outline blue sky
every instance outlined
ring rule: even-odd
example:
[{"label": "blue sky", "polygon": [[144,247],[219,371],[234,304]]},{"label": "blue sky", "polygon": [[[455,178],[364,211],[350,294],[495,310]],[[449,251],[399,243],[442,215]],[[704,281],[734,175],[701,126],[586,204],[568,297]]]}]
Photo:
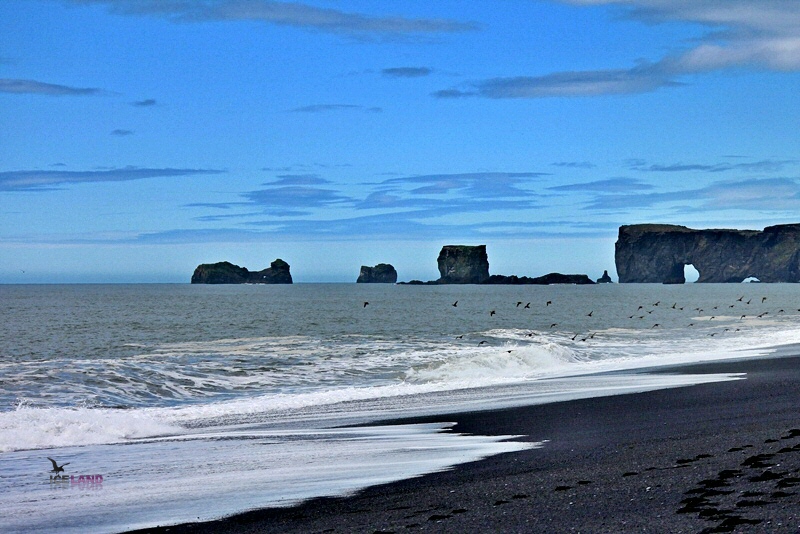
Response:
[{"label": "blue sky", "polygon": [[362,264],[393,263],[401,280],[437,278],[436,255],[444,244],[487,244],[491,273],[536,276],[555,271],[599,277],[606,268],[614,275],[613,247],[620,224],[659,222],[697,227],[754,228],[800,221],[800,6],[796,0],[427,0],[398,1],[148,0],[3,0],[0,13],[0,283],[95,282],[187,282],[196,264],[227,260],[255,270],[279,257],[290,263],[295,282],[354,281]]}]

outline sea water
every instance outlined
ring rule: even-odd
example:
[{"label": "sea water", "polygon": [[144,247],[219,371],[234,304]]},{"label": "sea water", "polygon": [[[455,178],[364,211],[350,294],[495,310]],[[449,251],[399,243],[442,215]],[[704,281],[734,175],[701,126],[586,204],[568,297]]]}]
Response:
[{"label": "sea water", "polygon": [[[735,284],[547,286],[414,286],[343,284],[247,285],[74,285],[0,286],[3,307],[0,345],[0,531],[108,532],[216,518],[255,508],[289,505],[316,496],[349,494],[365,487],[445,469],[496,454],[546,446],[547,437],[458,435],[445,415],[435,424],[379,424],[392,419],[491,409],[683,386],[711,381],[743,379],[736,375],[647,373],[653,369],[693,362],[770,356],[777,348],[800,342],[800,285]],[[48,457],[68,466],[56,475]]]}]

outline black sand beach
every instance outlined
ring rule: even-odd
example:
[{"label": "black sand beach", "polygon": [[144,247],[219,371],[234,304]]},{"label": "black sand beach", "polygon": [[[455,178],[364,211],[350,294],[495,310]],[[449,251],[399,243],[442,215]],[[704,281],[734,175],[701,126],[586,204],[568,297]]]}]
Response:
[{"label": "black sand beach", "polygon": [[543,448],[502,455],[410,480],[369,488],[352,497],[316,499],[292,508],[259,510],[204,524],[188,524],[149,530],[168,533],[287,532],[417,532],[797,532],[800,528],[800,357],[775,358],[683,367],[680,372],[748,373],[743,380],[522,408],[446,416],[428,420],[457,421],[456,433],[525,435],[531,441],[548,440]]}]

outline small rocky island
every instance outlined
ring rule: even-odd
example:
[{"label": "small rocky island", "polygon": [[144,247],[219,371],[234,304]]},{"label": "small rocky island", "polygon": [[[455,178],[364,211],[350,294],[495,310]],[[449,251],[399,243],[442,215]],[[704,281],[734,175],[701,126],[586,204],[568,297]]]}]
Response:
[{"label": "small rocky island", "polygon": [[607,283],[614,283],[609,275],[607,270],[604,270],[603,275],[598,279],[597,279],[596,283],[600,284]]},{"label": "small rocky island", "polygon": [[720,229],[697,230],[682,226],[657,224],[621,225],[615,248],[615,262],[620,283],[652,283],[681,284],[685,282],[684,269],[685,265],[693,265],[699,274],[698,282],[739,283],[749,278],[755,278],[762,282],[800,282],[800,224],[769,226],[762,231],[750,230]]},{"label": "small rocky island", "polygon": [[489,264],[485,245],[472,246],[460,245],[446,245],[441,250],[437,260],[440,276],[438,280],[429,282],[413,281],[407,283],[412,284],[469,284],[524,285],[528,284],[537,285],[562,284],[595,284],[588,276],[583,274],[571,274],[551,273],[538,277],[494,275],[489,275]]},{"label": "small rocky island", "polygon": [[260,271],[254,272],[226,261],[212,264],[201,264],[195,270],[191,279],[191,284],[292,284],[289,264],[279,258],[271,263],[269,268]]},{"label": "small rocky island", "polygon": [[397,282],[398,275],[394,267],[390,264],[380,263],[373,267],[365,266],[361,266],[359,275],[356,282],[359,283],[388,283],[393,284]]}]

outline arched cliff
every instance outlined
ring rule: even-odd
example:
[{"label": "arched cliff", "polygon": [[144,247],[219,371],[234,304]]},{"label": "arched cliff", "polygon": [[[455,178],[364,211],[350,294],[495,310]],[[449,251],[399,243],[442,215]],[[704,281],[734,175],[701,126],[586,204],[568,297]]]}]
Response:
[{"label": "arched cliff", "polygon": [[800,282],[800,224],[769,226],[762,231],[722,229],[697,230],[675,225],[641,224],[621,226],[615,248],[615,262],[620,283],[684,283],[684,265],[693,265],[699,273],[699,282],[738,283],[752,276],[762,282]]}]

